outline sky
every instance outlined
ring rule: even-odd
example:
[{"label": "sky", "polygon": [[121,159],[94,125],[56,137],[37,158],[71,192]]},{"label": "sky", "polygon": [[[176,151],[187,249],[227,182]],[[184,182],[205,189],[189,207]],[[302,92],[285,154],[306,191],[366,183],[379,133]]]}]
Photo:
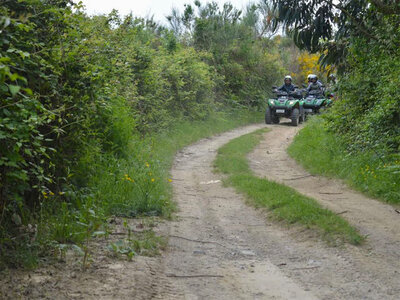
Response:
[{"label": "sky", "polygon": [[[154,15],[155,20],[162,23],[166,23],[165,17],[170,14],[172,7],[178,8],[182,12],[184,7],[183,5],[188,3],[193,4],[195,0],[81,0],[86,7],[86,11],[91,15],[96,14],[105,14],[110,12],[114,8],[118,10],[122,16],[132,12],[134,16],[146,17]],[[241,9],[246,6],[249,0],[213,0],[222,6],[224,2],[229,2],[237,8]],[[210,1],[202,0],[201,3],[211,2]],[[257,0],[252,2],[258,2]],[[79,0],[74,1],[78,2]]]}]

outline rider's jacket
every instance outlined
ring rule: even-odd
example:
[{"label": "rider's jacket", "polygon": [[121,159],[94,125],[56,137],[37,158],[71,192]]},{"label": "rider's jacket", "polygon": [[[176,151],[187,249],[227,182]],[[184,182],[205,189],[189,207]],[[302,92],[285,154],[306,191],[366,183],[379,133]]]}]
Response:
[{"label": "rider's jacket", "polygon": [[295,90],[295,86],[292,84],[286,85],[288,84],[284,84],[277,89],[280,91],[284,91],[288,93],[293,91]]},{"label": "rider's jacket", "polygon": [[322,92],[323,92],[323,84],[319,81],[315,82],[317,83],[312,83],[312,82],[308,85],[307,90],[307,92],[309,92],[313,90],[318,90]]}]

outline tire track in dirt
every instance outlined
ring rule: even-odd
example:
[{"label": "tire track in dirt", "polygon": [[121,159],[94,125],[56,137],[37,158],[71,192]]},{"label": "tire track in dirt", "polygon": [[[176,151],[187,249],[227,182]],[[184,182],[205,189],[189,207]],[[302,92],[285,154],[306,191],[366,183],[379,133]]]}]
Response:
[{"label": "tire track in dirt", "polygon": [[212,164],[216,156],[217,149],[232,139],[260,128],[265,125],[251,125],[209,139],[203,140],[186,148],[178,154],[172,171],[175,201],[179,204],[179,212],[176,221],[171,224],[169,250],[165,262],[165,273],[170,276],[222,276],[216,277],[173,278],[178,290],[182,291],[185,299],[317,299],[314,295],[285,276],[280,269],[269,260],[263,249],[264,240],[268,235],[269,227],[265,225],[265,218],[244,203],[243,199],[235,193],[233,189],[222,187],[220,175],[214,174],[212,170]]},{"label": "tire track in dirt", "polygon": [[[179,208],[176,220],[170,224],[169,233],[170,237],[169,248],[163,267],[167,276],[186,276],[199,275],[224,277],[201,277],[193,278],[173,277],[174,289],[181,291],[183,299],[397,299],[399,291],[397,265],[391,267],[387,264],[380,268],[374,260],[379,258],[367,248],[349,246],[337,247],[329,247],[311,232],[298,227],[289,229],[280,224],[267,221],[266,212],[247,206],[243,197],[239,195],[231,188],[223,187],[220,181],[221,175],[212,173],[212,163],[216,156],[216,150],[231,139],[265,126],[254,125],[232,131],[209,139],[203,140],[184,149],[177,156],[172,172],[173,177],[174,196]],[[259,155],[252,155],[253,165],[264,166],[263,172],[269,172],[267,167],[268,160],[262,161],[265,150],[261,146]],[[297,131],[291,127],[281,126],[282,130],[288,133],[279,140],[286,141],[290,134],[294,135]]]}]

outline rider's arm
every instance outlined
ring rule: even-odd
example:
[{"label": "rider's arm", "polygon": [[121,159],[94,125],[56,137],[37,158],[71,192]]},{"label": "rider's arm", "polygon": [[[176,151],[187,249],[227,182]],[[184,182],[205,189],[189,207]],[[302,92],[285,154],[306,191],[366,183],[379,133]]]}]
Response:
[{"label": "rider's arm", "polygon": [[325,87],[320,81],[318,82],[319,88],[323,93],[325,93]]}]

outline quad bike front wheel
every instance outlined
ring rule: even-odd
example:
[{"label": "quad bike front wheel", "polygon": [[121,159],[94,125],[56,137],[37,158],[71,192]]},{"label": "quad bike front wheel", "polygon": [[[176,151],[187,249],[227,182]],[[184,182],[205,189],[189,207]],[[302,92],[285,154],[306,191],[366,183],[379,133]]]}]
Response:
[{"label": "quad bike front wheel", "polygon": [[299,122],[299,110],[298,108],[294,108],[292,111],[291,118],[291,125],[294,126],[298,126]]},{"label": "quad bike front wheel", "polygon": [[305,113],[303,108],[301,108],[300,111],[299,119],[299,123],[305,122],[306,120]]},{"label": "quad bike front wheel", "polygon": [[272,124],[272,114],[271,110],[269,106],[267,106],[265,114],[265,123],[268,124]]}]

